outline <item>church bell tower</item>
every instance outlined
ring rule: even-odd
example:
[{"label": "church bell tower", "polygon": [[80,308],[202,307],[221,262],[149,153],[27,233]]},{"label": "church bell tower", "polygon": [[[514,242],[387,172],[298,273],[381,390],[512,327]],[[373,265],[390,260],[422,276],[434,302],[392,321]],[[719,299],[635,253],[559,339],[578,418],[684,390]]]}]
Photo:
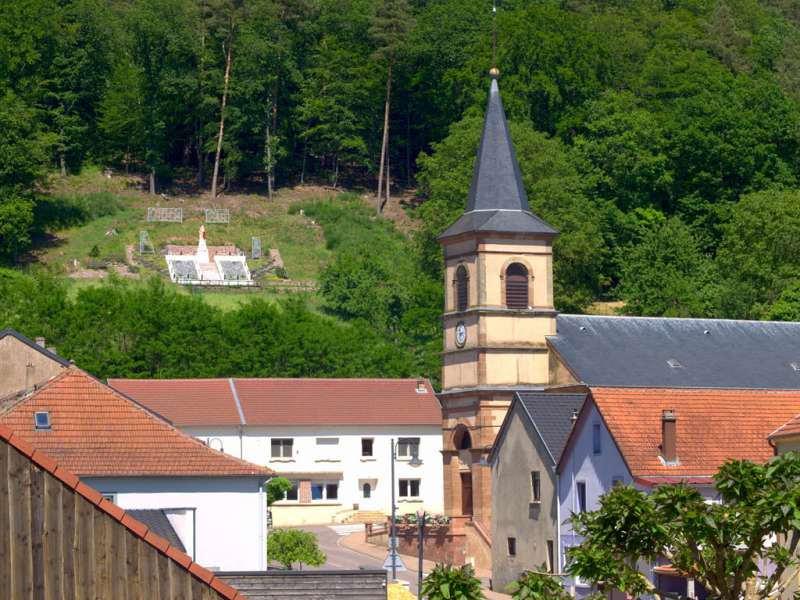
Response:
[{"label": "church bell tower", "polygon": [[444,344],[442,384],[445,510],[449,516],[468,515],[488,528],[491,517],[491,472],[486,460],[515,392],[542,387],[548,383],[548,357],[545,337],[555,333],[556,315],[553,302],[552,244],[558,232],[530,211],[497,82],[498,72],[493,68],[487,109],[465,213],[438,238],[444,250],[445,270]]}]

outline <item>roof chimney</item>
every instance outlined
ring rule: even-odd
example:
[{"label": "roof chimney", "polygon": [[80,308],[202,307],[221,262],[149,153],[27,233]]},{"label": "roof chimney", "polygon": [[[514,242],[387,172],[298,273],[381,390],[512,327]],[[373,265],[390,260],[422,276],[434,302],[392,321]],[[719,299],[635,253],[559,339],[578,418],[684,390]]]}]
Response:
[{"label": "roof chimney", "polygon": [[35,338],[35,343],[39,346],[43,348],[46,348],[46,339],[40,336]]},{"label": "roof chimney", "polygon": [[427,393],[427,388],[425,384],[425,380],[421,378],[418,378],[416,384],[416,389],[417,393]]},{"label": "roof chimney", "polygon": [[676,433],[677,423],[677,419],[674,410],[664,410],[662,413],[662,438],[661,449],[664,460],[668,464],[677,462],[677,437]]},{"label": "roof chimney", "polygon": [[578,418],[578,411],[577,409],[573,409],[571,418],[571,422],[573,425],[577,422]]}]

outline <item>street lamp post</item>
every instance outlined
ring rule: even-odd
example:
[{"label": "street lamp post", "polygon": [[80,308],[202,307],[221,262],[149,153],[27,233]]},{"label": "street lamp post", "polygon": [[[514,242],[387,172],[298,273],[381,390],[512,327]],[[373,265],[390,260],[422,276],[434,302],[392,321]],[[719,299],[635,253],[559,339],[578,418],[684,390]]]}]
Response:
[{"label": "street lamp post", "polygon": [[422,600],[423,570],[424,538],[425,518],[426,514],[424,510],[417,510],[418,538],[418,596],[419,600]]},{"label": "street lamp post", "polygon": [[396,582],[396,559],[397,555],[396,540],[396,512],[395,489],[395,442],[393,438],[391,440],[391,516],[390,539],[390,551],[392,570],[392,580]]}]

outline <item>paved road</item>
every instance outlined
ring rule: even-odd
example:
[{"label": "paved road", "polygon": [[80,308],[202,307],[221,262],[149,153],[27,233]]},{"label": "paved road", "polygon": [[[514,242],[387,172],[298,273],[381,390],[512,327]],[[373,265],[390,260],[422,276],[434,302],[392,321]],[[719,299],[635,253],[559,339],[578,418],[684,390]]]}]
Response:
[{"label": "paved road", "polygon": [[[301,529],[313,532],[317,537],[320,548],[327,556],[327,562],[317,569],[342,570],[352,570],[362,568],[382,568],[382,561],[346,548],[340,544],[341,537],[355,531],[363,531],[363,525],[343,526],[305,526]],[[417,576],[416,572],[398,572],[398,578],[409,582],[412,593],[416,594],[417,587],[416,582]],[[408,560],[407,556],[403,558],[404,562]]]}]

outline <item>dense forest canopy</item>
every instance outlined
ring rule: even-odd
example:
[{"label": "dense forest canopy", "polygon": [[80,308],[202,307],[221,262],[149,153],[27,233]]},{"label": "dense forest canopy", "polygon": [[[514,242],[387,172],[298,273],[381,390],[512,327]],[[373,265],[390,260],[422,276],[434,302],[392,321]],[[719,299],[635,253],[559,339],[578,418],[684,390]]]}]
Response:
[{"label": "dense forest canopy", "polygon": [[[434,237],[463,210],[478,139],[492,61],[492,2],[483,0],[5,0],[0,29],[0,259],[13,264],[52,223],[54,209],[45,199],[46,174],[78,172],[84,165],[99,164],[144,175],[155,193],[179,182],[217,191],[250,184],[269,196],[274,188],[312,180],[376,191],[388,175],[392,191],[415,187],[420,205],[413,213],[420,223],[412,245],[385,231],[372,229],[367,241],[343,243],[320,281],[325,310],[357,327],[369,322],[396,345],[416,348],[401,371],[432,371],[439,325],[426,323],[441,307],[441,254]],[[500,0],[496,20],[500,84],[532,209],[562,231],[555,248],[556,302],[560,310],[584,311],[597,299],[622,299],[629,314],[787,319],[800,317],[800,9],[794,0]],[[316,206],[332,233],[340,215],[327,206]]]}]

